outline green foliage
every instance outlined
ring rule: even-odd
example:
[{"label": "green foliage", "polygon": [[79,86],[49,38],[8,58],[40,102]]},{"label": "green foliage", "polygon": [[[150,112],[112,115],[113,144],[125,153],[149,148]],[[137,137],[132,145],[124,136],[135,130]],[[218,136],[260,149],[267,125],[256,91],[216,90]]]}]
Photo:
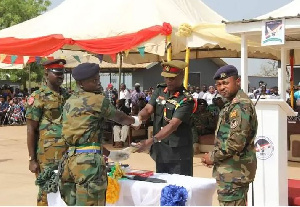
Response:
[{"label": "green foliage", "polygon": [[48,6],[52,5],[51,4],[50,0],[0,0],[0,29],[3,29],[14,25],[25,21],[35,17],[41,14],[47,10]]},{"label": "green foliage", "polygon": [[18,82],[22,84],[24,88],[25,86],[26,88],[26,81],[30,80],[29,79],[29,73],[30,71],[31,81],[31,82],[35,82],[38,83],[42,82],[44,74],[44,69],[42,65],[35,63],[30,63],[32,64],[28,64],[23,68],[25,69],[14,70],[10,69],[10,70],[1,69],[0,72],[0,79],[5,80],[10,80],[14,82]]}]

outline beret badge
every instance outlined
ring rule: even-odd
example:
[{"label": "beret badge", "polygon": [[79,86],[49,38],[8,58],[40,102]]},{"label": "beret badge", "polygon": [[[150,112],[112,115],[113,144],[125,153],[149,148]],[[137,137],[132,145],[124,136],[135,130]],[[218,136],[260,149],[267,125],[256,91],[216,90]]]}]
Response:
[{"label": "beret badge", "polygon": [[220,78],[226,78],[226,73],[221,73],[220,76]]}]

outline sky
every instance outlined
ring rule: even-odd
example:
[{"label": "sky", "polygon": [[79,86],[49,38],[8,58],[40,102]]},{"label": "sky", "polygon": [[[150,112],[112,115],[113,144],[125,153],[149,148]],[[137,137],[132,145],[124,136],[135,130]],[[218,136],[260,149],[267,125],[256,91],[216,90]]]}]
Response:
[{"label": "sky", "polygon": [[[291,2],[293,0],[234,0],[202,0],[205,4],[229,21],[236,21],[244,19],[251,19],[272,11],[281,7]],[[259,73],[261,65],[267,64],[267,60],[252,59],[248,61],[249,75],[254,75]],[[229,64],[234,64],[240,71],[240,59],[232,59],[224,58],[223,60]],[[59,5],[59,4],[65,0],[51,0],[52,4],[49,9],[51,9]]]}]

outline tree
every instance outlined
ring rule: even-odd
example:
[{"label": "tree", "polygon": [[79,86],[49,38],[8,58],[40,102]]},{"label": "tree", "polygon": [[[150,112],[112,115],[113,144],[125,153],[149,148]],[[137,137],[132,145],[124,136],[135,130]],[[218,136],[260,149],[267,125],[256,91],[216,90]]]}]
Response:
[{"label": "tree", "polygon": [[275,60],[271,60],[266,63],[261,65],[260,72],[258,75],[260,76],[269,77],[277,77],[278,75],[278,62]]},{"label": "tree", "polygon": [[[33,18],[41,14],[46,11],[51,4],[51,0],[0,0],[0,29],[3,29],[25,21]],[[0,78],[3,79],[10,80],[16,82],[20,82],[26,88],[26,80],[29,80],[29,67],[31,72],[31,81],[40,82],[42,81],[44,69],[43,70],[42,66],[36,63],[32,63],[25,66],[24,70],[0,70]]]},{"label": "tree", "polygon": [[41,14],[46,11],[49,6],[51,5],[51,1],[49,0],[1,0],[0,3],[0,29],[3,29],[14,25],[25,21],[33,18]]}]

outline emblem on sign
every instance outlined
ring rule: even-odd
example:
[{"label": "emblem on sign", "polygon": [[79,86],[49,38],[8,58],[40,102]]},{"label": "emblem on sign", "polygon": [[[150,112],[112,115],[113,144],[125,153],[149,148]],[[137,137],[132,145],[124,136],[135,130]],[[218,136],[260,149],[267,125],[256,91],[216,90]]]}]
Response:
[{"label": "emblem on sign", "polygon": [[258,136],[255,141],[256,157],[261,160],[266,160],[270,158],[273,154],[274,150],[274,146],[272,142],[268,137],[262,136]]}]

